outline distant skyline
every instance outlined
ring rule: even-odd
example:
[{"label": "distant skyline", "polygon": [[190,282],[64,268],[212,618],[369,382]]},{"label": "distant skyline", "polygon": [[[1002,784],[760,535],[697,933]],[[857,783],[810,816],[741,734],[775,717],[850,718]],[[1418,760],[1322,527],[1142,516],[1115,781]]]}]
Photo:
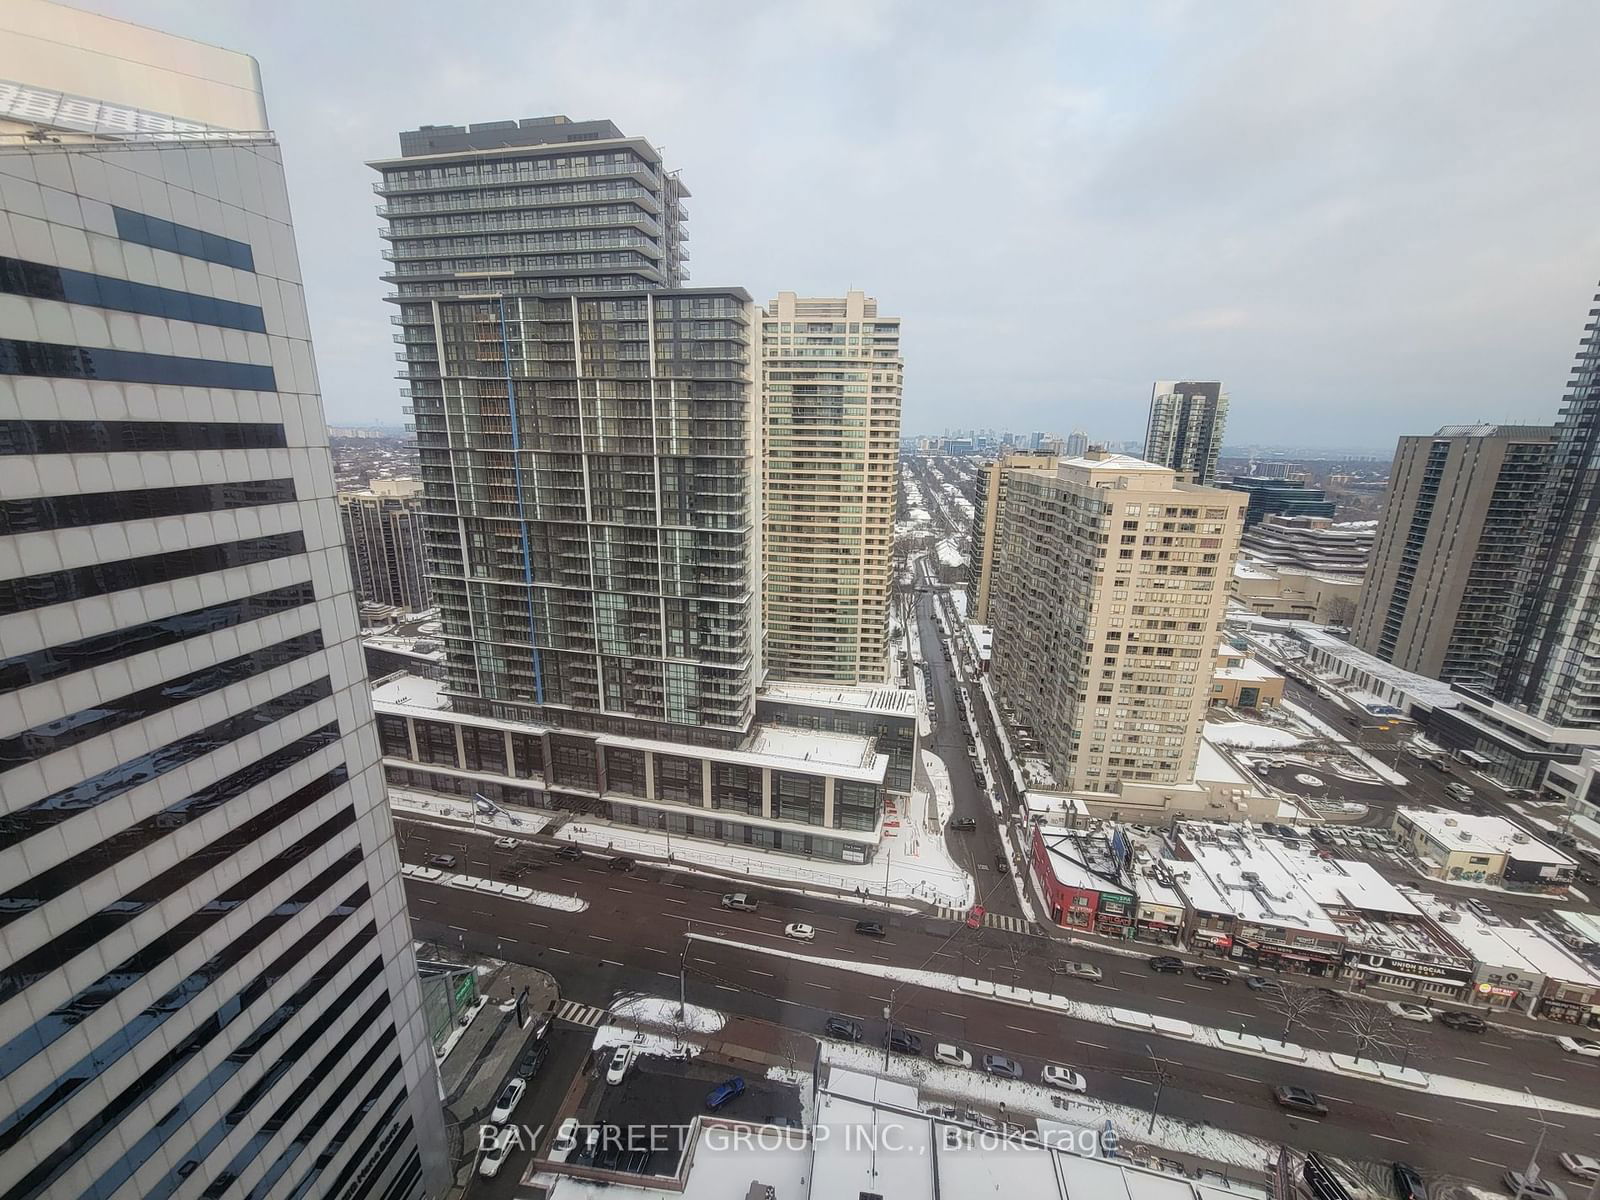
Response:
[{"label": "distant skyline", "polygon": [[1588,55],[1600,32],[1600,9],[1579,3],[1290,6],[1161,2],[1126,10],[1026,1],[992,13],[948,3],[824,3],[779,7],[641,0],[599,6],[452,8],[401,2],[381,10],[305,3],[192,5],[185,0],[83,0],[82,7],[257,54],[285,153],[328,420],[359,425],[402,421],[368,159],[395,154],[401,128],[558,114],[607,119],[661,147],[690,187],[691,283],[826,296],[861,287],[904,317],[907,432],[969,423],[976,404],[1001,425],[1140,438],[1155,378],[1222,378],[1232,396],[1228,442],[1393,446],[1396,437],[1462,421],[1553,422],[1600,270],[1600,232],[1592,216],[1600,163],[1584,152],[1600,92]]}]

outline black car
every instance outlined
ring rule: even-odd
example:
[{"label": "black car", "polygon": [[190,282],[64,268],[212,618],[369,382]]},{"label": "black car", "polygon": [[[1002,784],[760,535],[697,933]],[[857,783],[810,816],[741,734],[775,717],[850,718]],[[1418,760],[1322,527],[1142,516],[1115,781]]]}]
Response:
[{"label": "black car", "polygon": [[607,870],[624,873],[631,872],[637,864],[633,858],[623,856],[611,859],[607,863]]},{"label": "black car", "polygon": [[1183,961],[1175,956],[1152,956],[1147,959],[1147,964],[1150,970],[1160,973],[1182,973],[1185,968]]},{"label": "black car", "polygon": [[863,1034],[862,1028],[859,1023],[841,1016],[834,1015],[828,1017],[825,1023],[825,1033],[830,1037],[859,1043]]},{"label": "black car", "polygon": [[528,1049],[519,1061],[515,1073],[518,1077],[526,1080],[535,1076],[543,1064],[548,1055],[549,1047],[547,1042],[540,1041]]},{"label": "black car", "polygon": [[568,844],[563,846],[556,853],[556,858],[565,861],[577,861],[583,857],[583,851],[576,845]]},{"label": "black car", "polygon": [[1427,1200],[1427,1191],[1425,1182],[1418,1171],[1406,1163],[1396,1161],[1392,1166],[1392,1174],[1396,1196],[1401,1200]]},{"label": "black car", "polygon": [[1231,972],[1219,967],[1207,965],[1201,965],[1193,968],[1192,973],[1196,978],[1222,984],[1230,984],[1233,977]]},{"label": "black car", "polygon": [[996,871],[1002,876],[1008,876],[1011,868],[1008,860],[1003,852],[995,854],[995,865]]},{"label": "black car", "polygon": [[854,928],[857,934],[876,937],[885,937],[885,927],[879,922],[867,920],[857,921]]},{"label": "black car", "polygon": [[1441,1012],[1437,1018],[1439,1023],[1451,1029],[1471,1033],[1484,1033],[1488,1027],[1487,1022],[1477,1014],[1458,1010]]},{"label": "black car", "polygon": [[918,1034],[905,1030],[892,1028],[884,1036],[885,1045],[892,1051],[912,1055],[918,1055],[922,1053],[923,1040]]},{"label": "black car", "polygon": [[952,821],[950,826],[953,830],[960,831],[974,831],[977,827],[977,821],[973,818],[960,818]]}]

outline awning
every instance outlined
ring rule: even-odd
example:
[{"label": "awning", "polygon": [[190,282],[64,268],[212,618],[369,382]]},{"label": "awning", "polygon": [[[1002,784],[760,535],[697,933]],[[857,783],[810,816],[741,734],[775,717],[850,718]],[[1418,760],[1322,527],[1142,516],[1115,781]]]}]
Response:
[{"label": "awning", "polygon": [[1439,983],[1462,987],[1468,986],[1471,982],[1470,977],[1458,978],[1451,976],[1427,975],[1358,963],[1351,963],[1352,968],[1359,972],[1377,974],[1428,983]]}]

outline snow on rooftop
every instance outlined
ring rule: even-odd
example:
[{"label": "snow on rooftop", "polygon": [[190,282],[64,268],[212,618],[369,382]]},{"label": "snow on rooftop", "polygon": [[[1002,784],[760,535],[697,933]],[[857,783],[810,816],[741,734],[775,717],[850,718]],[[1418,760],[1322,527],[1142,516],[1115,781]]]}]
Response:
[{"label": "snow on rooftop", "polygon": [[1218,783],[1236,787],[1254,788],[1252,781],[1234,767],[1212,742],[1202,739],[1199,746],[1195,769],[1196,782]]},{"label": "snow on rooftop", "polygon": [[1301,745],[1305,739],[1295,733],[1273,726],[1243,721],[1207,721],[1202,728],[1202,741],[1210,741],[1213,745],[1250,749],[1290,749]]},{"label": "snow on rooftop", "polygon": [[870,765],[875,756],[874,739],[856,735],[800,729],[771,725],[757,726],[748,748],[751,753],[798,760],[818,765],[862,768]]},{"label": "snow on rooftop", "polygon": [[403,673],[397,673],[381,680],[372,689],[373,704],[388,704],[423,709],[440,710],[449,708],[449,700],[443,693],[440,682],[430,678]]},{"label": "snow on rooftop", "polygon": [[1213,678],[1252,682],[1263,682],[1271,680],[1282,680],[1282,676],[1257,660],[1235,652],[1230,656],[1242,659],[1241,665],[1234,667],[1223,666],[1215,669]]},{"label": "snow on rooftop", "polygon": [[1576,860],[1536,839],[1505,818],[1491,815],[1474,816],[1453,812],[1403,808],[1396,812],[1436,842],[1452,851],[1486,854],[1504,854],[1520,862],[1541,863],[1557,866],[1576,866]]},{"label": "snow on rooftop", "polygon": [[762,699],[817,706],[851,708],[867,711],[914,716],[919,708],[916,691],[885,686],[852,686],[813,684],[797,681],[776,681],[765,685],[758,694],[758,703]]},{"label": "snow on rooftop", "polygon": [[1222,898],[1225,908],[1242,921],[1258,925],[1280,926],[1335,937],[1342,932],[1275,855],[1264,852],[1263,841],[1233,826],[1188,821],[1175,827],[1175,838],[1192,859],[1195,866],[1208,877],[1213,890]]},{"label": "snow on rooftop", "polygon": [[1419,892],[1415,897],[1417,904],[1456,940],[1464,946],[1482,966],[1493,970],[1542,975],[1567,982],[1600,984],[1600,972],[1536,929],[1521,925],[1491,925],[1464,905],[1459,905],[1444,897]]}]

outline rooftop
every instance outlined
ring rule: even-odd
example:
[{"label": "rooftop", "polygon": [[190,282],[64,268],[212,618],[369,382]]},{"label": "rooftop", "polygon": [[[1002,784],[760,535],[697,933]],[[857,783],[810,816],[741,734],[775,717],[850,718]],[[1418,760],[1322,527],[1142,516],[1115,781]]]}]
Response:
[{"label": "rooftop", "polygon": [[1439,896],[1418,892],[1417,904],[1465,947],[1479,963],[1488,968],[1545,976],[1569,982],[1600,983],[1600,972],[1539,931],[1524,925],[1493,925],[1483,920],[1471,910]]},{"label": "rooftop", "polygon": [[758,703],[764,699],[775,701],[833,708],[848,708],[914,717],[919,707],[916,693],[908,689],[872,685],[846,686],[815,684],[800,682],[778,681],[768,683],[757,694]]},{"label": "rooftop", "polygon": [[1520,862],[1549,864],[1557,866],[1576,866],[1576,860],[1559,850],[1545,844],[1504,818],[1492,815],[1472,816],[1456,812],[1401,808],[1396,813],[1437,843],[1457,852],[1484,854],[1503,854]]},{"label": "rooftop", "polygon": [[1339,926],[1329,918],[1292,872],[1274,855],[1267,852],[1266,840],[1236,826],[1187,821],[1174,827],[1173,840],[1191,857],[1193,865],[1209,879],[1212,890],[1222,899],[1222,911],[1232,912],[1239,920],[1250,924],[1282,927],[1331,937],[1343,934]]}]

